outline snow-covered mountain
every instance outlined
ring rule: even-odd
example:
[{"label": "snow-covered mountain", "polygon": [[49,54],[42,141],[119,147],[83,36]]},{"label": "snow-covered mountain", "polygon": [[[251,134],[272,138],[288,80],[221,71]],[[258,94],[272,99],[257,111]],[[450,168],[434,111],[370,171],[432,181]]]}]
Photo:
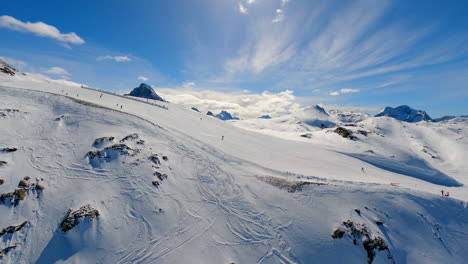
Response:
[{"label": "snow-covered mountain", "polygon": [[413,122],[428,121],[432,120],[428,114],[424,111],[420,110],[416,110],[406,105],[402,105],[395,108],[389,107],[387,107],[381,112],[374,116],[377,117],[388,116],[398,120],[408,122]]},{"label": "snow-covered mountain", "polygon": [[138,87],[134,88],[128,95],[131,96],[149,99],[156,100],[164,102],[166,101],[158,95],[157,94],[153,89],[152,87],[144,83],[143,83]]},{"label": "snow-covered mountain", "polygon": [[[390,117],[372,118],[353,124],[342,122],[319,107],[310,107],[284,118],[253,119],[267,128],[296,120],[298,130],[274,136],[236,127],[248,120],[224,122],[216,118],[201,118],[202,114],[182,106],[161,102],[162,107],[125,97],[31,75],[0,74],[0,262],[7,263],[352,263],[465,263],[468,247],[467,166],[468,123],[451,120],[437,123],[405,123]],[[334,127],[317,127],[315,120],[334,122]],[[449,197],[441,196],[441,190],[451,193]],[[300,137],[307,130],[311,137]],[[293,127],[290,122],[282,128]]]},{"label": "snow-covered mountain", "polygon": [[239,118],[235,117],[234,117],[228,112],[224,110],[223,110],[218,114],[214,116],[218,118],[218,119],[225,120],[225,121],[228,120],[239,120]]},{"label": "snow-covered mountain", "polygon": [[326,111],[329,115],[335,117],[339,122],[346,123],[357,123],[367,119],[371,116],[370,115],[366,113],[347,111],[342,111],[335,109],[330,109]]}]

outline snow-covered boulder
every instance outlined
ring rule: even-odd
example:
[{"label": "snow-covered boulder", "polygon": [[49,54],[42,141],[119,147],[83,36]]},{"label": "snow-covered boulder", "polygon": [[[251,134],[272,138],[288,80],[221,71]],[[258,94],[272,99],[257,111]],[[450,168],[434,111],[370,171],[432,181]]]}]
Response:
[{"label": "snow-covered boulder", "polygon": [[406,105],[402,105],[395,108],[389,107],[387,107],[381,112],[374,116],[379,117],[386,116],[394,118],[401,121],[409,122],[413,122],[428,121],[432,120],[428,114],[425,111],[421,110],[416,110]]}]

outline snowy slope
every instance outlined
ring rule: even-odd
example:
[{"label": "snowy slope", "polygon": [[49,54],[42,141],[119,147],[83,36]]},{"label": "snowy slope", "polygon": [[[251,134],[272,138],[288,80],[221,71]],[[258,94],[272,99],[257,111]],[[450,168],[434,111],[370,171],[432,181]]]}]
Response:
[{"label": "snowy slope", "polygon": [[[347,228],[341,222],[352,220],[355,226],[365,225],[370,238],[381,237],[390,250],[376,251],[374,263],[463,263],[468,231],[468,220],[465,171],[466,130],[463,123],[451,130],[441,122],[434,128],[416,124],[403,124],[391,118],[371,118],[349,129],[369,129],[368,137],[361,135],[357,141],[343,138],[332,132],[333,128],[313,130],[311,139],[299,137],[299,141],[274,137],[235,127],[233,122],[225,122],[173,104],[162,103],[167,109],[109,94],[100,97],[100,92],[28,76],[0,77],[1,109],[19,109],[14,112],[8,110],[0,120],[0,147],[17,147],[17,152],[0,154],[0,159],[8,162],[0,171],[0,177],[6,181],[0,188],[1,193],[12,191],[24,176],[30,176],[33,183],[37,177],[45,188],[39,196],[32,192],[16,207],[0,203],[0,228],[29,221],[23,229],[2,238],[0,249],[19,243],[1,259],[7,263],[285,263],[367,263],[368,257],[359,236],[357,246],[347,234],[341,239],[332,239],[330,235],[335,228]],[[84,221],[66,234],[58,229],[69,208],[76,209],[90,203],[101,215],[92,221]],[[371,147],[378,157],[395,155],[394,159],[403,161],[416,159],[426,165],[398,171],[391,167],[399,164],[361,156]],[[132,151],[127,154],[105,148],[136,132],[139,138],[123,141]],[[90,150],[108,153],[109,157],[92,161],[86,155]],[[425,152],[415,150],[428,142],[427,147],[440,157],[436,162]],[[94,139],[113,136],[115,140],[93,148]],[[446,175],[442,182],[434,182],[436,170]],[[440,189],[448,190],[456,199],[440,196]],[[158,154],[160,165],[149,158]],[[448,187],[454,181],[465,185]],[[160,180],[155,172],[168,176]],[[399,182],[400,186],[391,186],[388,182]],[[394,144],[396,139],[403,140],[399,146]],[[153,186],[152,181],[158,181],[161,185]],[[442,134],[446,139],[437,141]]]}]

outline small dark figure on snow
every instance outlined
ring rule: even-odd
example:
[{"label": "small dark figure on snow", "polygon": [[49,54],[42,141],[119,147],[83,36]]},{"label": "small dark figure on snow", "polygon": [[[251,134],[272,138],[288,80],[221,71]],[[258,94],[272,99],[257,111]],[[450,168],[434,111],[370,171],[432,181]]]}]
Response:
[{"label": "small dark figure on snow", "polygon": [[222,140],[224,140],[224,136],[222,136]]},{"label": "small dark figure on snow", "polygon": [[103,94],[101,92],[100,98],[102,98]]},{"label": "small dark figure on snow", "polygon": [[361,170],[364,174],[365,172],[364,167],[362,167]]},{"label": "small dark figure on snow", "polygon": [[442,196],[444,196],[444,191],[442,189],[441,192]]},{"label": "small dark figure on snow", "polygon": [[122,109],[123,106],[121,104],[120,108]]}]

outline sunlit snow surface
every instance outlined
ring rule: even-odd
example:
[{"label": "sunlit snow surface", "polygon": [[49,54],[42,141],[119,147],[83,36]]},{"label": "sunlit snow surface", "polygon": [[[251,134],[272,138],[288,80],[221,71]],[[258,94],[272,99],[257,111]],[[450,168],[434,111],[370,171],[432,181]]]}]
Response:
[{"label": "sunlit snow surface", "polygon": [[[348,219],[363,224],[387,242],[396,263],[465,263],[468,248],[467,173],[466,122],[453,120],[432,124],[421,123],[411,124],[384,117],[366,119],[350,129],[362,129],[371,132],[368,136],[359,135],[356,141],[343,138],[328,129],[308,128],[311,138],[299,137],[306,131],[276,130],[264,119],[266,129],[238,128],[244,121],[225,122],[173,104],[161,103],[167,109],[104,93],[60,83],[32,76],[1,77],[0,82],[0,109],[19,109],[19,113],[11,113],[0,119],[0,147],[16,147],[19,151],[0,154],[0,159],[9,162],[0,168],[0,177],[6,181],[0,188],[0,194],[13,191],[20,180],[27,176],[40,179],[45,188],[40,197],[30,194],[17,207],[0,203],[0,229],[29,220],[28,224],[19,232],[1,237],[0,250],[17,242],[17,247],[5,255],[0,262],[11,263],[340,263],[367,263],[366,251],[359,245],[355,246],[349,238],[333,240],[330,235],[332,230]],[[139,145],[135,140],[125,143],[136,152],[114,155],[96,166],[85,156],[89,151],[101,150],[136,132],[144,142]],[[75,209],[89,203],[101,213],[96,220],[83,222],[67,233],[60,231],[59,225],[69,208]],[[264,179],[321,183],[302,186],[302,190],[289,192]],[[99,148],[92,147],[94,139],[112,135],[116,141]],[[168,175],[158,187],[153,185],[155,170]],[[392,263],[384,252],[377,252],[374,263]],[[168,157],[157,166],[147,158],[153,154]],[[439,195],[442,189],[451,193],[450,198]],[[378,218],[384,225],[375,225]]]}]

